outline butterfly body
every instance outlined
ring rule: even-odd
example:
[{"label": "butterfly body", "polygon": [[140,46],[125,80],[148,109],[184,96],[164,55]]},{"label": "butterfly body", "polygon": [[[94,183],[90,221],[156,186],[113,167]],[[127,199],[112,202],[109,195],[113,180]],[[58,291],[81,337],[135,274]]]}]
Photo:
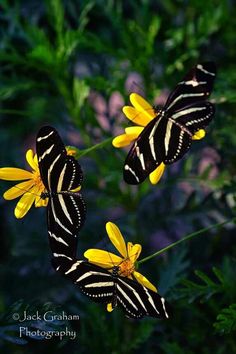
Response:
[{"label": "butterfly body", "polygon": [[130,184],[138,184],[144,181],[148,175],[158,167],[162,162],[167,165],[175,162],[182,158],[189,149],[192,143],[192,137],[198,130],[203,129],[209,124],[213,117],[215,110],[213,104],[205,100],[209,97],[212,90],[216,69],[214,63],[209,62],[196,65],[176,87],[168,98],[164,107],[160,109],[154,109],[157,115],[149,122],[132,146],[124,165],[124,180]]},{"label": "butterfly body", "polygon": [[138,319],[147,316],[162,318],[169,318],[169,310],[168,305],[160,295],[140,284],[136,281],[119,275],[119,267],[117,266],[112,268],[111,272],[101,267],[82,260],[74,260],[70,261],[66,260],[62,264],[56,267],[56,270],[61,273],[66,277],[72,280],[79,288],[81,292],[95,302],[107,304],[112,304],[113,309],[117,306],[121,308],[125,313],[127,317]]},{"label": "butterfly body", "polygon": [[83,178],[82,170],[79,164],[73,156],[68,156],[64,145],[59,135],[55,129],[49,126],[44,126],[39,131],[36,140],[36,148],[38,159],[40,173],[42,181],[45,187],[45,192],[40,196],[44,199],[48,198],[49,200],[47,211],[48,230],[50,245],[53,253],[53,257],[58,259],[58,263],[62,259],[66,258],[71,259],[75,256],[77,245],[77,239],[76,235],[83,225],[85,220],[86,210],[85,203],[81,194],[72,190],[77,190],[81,185]]}]

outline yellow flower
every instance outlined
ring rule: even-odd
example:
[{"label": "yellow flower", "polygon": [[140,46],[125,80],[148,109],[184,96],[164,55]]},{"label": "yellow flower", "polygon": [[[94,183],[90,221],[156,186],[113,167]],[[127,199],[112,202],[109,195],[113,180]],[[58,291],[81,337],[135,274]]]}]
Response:
[{"label": "yellow flower", "polygon": [[66,147],[66,152],[68,156],[71,156],[76,157],[76,156],[78,152],[77,149],[78,151],[78,149],[72,146],[66,146],[65,149]]},{"label": "yellow flower", "polygon": [[66,149],[67,155],[71,156],[75,156],[77,152],[76,151],[73,147],[69,146],[66,146]]},{"label": "yellow flower", "polygon": [[[137,125],[131,127],[125,128],[125,133],[118,136],[113,139],[112,143],[114,147],[119,148],[127,146],[134,142],[139,136],[148,123],[157,116],[155,109],[142,97],[136,93],[132,93],[130,96],[130,101],[133,106],[123,106],[123,112],[127,118]],[[165,170],[165,164],[162,162],[154,171],[150,173],[149,178],[151,183],[154,184],[158,183],[163,174]],[[198,140],[202,139],[205,135],[205,130],[201,129],[195,133],[192,138],[194,140]]]},{"label": "yellow flower", "polygon": [[[137,271],[135,269],[135,264],[141,252],[142,248],[140,244],[133,244],[129,241],[126,246],[126,244],[124,239],[119,229],[115,224],[111,222],[106,222],[106,230],[109,238],[112,243],[119,252],[121,256],[116,255],[107,251],[99,249],[88,249],[84,254],[88,261],[101,267],[108,269],[110,272],[114,266],[119,266],[119,275],[128,278],[137,280],[139,283],[153,291],[157,292],[156,288],[147,278]],[[107,308],[108,312],[112,311],[112,305],[108,303]]]},{"label": "yellow flower", "polygon": [[37,155],[33,153],[33,152],[30,148],[26,153],[26,159],[29,165],[32,169],[31,172],[23,169],[15,168],[8,167],[0,168],[0,179],[5,180],[15,181],[20,180],[25,182],[18,183],[14,186],[6,191],[3,195],[4,199],[8,200],[12,200],[16,198],[21,197],[16,206],[14,213],[16,218],[20,219],[25,216],[28,211],[31,207],[34,202],[36,207],[46,206],[48,202],[48,199],[42,199],[40,194],[46,190],[41,179],[38,164]]}]

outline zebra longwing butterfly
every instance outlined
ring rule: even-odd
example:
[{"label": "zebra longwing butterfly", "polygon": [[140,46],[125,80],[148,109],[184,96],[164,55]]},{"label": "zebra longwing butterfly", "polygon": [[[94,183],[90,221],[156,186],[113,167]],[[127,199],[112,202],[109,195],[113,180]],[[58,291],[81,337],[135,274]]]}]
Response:
[{"label": "zebra longwing butterfly", "polygon": [[169,96],[166,103],[162,109],[155,109],[156,117],[146,126],[133,145],[125,161],[123,174],[125,181],[129,184],[138,184],[144,181],[149,174],[159,166],[162,162],[167,165],[175,162],[181,158],[190,148],[192,141],[192,137],[198,130],[206,127],[212,119],[215,111],[214,106],[210,102],[206,101],[212,91],[214,79],[216,74],[216,68],[214,62],[205,62],[197,65],[190,70],[183,80],[179,82],[174,90]]},{"label": "zebra longwing butterfly", "polygon": [[93,264],[86,261],[73,259],[73,261],[65,260],[59,265],[54,265],[55,269],[74,282],[79,287],[80,291],[94,301],[100,303],[106,304],[111,303],[113,308],[117,306],[122,309],[127,317],[139,319],[145,316],[160,318],[169,318],[169,306],[166,302],[165,299],[155,292],[143,286],[136,281],[118,275],[119,270],[119,266],[114,266],[111,273],[107,270],[99,266]]},{"label": "zebra longwing butterfly", "polygon": [[46,189],[46,192],[42,194],[42,198],[49,198],[47,209],[47,216],[49,240],[54,259],[60,263],[62,259],[66,258],[73,259],[76,253],[77,243],[77,239],[76,235],[85,222],[86,209],[84,201],[80,193],[72,191],[81,185],[83,177],[82,171],[80,166],[73,156],[68,156],[64,145],[59,135],[55,129],[49,126],[44,126],[39,131],[36,140],[36,150],[38,158],[39,167],[41,178]]}]

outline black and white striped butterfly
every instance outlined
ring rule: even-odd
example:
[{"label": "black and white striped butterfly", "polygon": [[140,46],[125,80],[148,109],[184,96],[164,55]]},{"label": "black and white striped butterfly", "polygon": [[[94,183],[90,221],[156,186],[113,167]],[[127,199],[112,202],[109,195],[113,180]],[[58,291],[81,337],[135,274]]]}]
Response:
[{"label": "black and white striped butterfly", "polygon": [[212,91],[214,79],[216,74],[216,68],[214,62],[206,62],[199,64],[192,68],[182,81],[178,83],[176,87],[169,96],[166,103],[162,109],[156,109],[156,117],[146,126],[133,145],[125,161],[124,168],[124,180],[129,184],[138,184],[144,181],[150,173],[158,167],[162,162],[167,165],[175,162],[181,158],[190,148],[192,141],[192,137],[198,130],[206,127],[212,119],[215,111],[214,106],[210,102],[206,101]]},{"label": "black and white striped butterfly", "polygon": [[119,307],[124,311],[126,316],[135,319],[139,319],[145,316],[160,318],[169,318],[169,307],[164,298],[157,293],[145,287],[136,281],[118,275],[119,271],[119,266],[114,266],[111,273],[107,270],[101,267],[82,260],[75,260],[70,261],[65,259],[60,265],[54,265],[56,270],[74,282],[79,287],[80,291],[94,301],[100,303],[106,304],[111,303],[112,308]]},{"label": "black and white striped butterfly", "polygon": [[40,173],[46,192],[42,194],[42,198],[49,198],[47,209],[47,216],[49,240],[54,259],[58,259],[58,263],[61,262],[60,258],[64,258],[73,259],[76,253],[77,243],[77,239],[76,235],[83,225],[85,220],[86,210],[84,201],[80,192],[72,192],[81,186],[83,176],[81,168],[76,159],[72,156],[68,156],[64,145],[59,135],[55,129],[49,126],[44,126],[39,131],[36,140],[36,149]]}]

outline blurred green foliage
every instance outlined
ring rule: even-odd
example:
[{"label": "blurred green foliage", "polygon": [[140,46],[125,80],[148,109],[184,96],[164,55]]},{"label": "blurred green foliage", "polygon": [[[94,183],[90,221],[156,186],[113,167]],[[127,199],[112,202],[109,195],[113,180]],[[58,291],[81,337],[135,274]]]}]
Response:
[{"label": "blurred green foliage", "polygon": [[[234,1],[172,0],[161,1],[147,0],[129,1],[101,0],[93,1],[73,0],[15,1],[2,0],[0,6],[0,116],[1,166],[24,166],[24,152],[34,145],[35,136],[40,126],[47,123],[55,126],[68,144],[87,149],[113,136],[121,128],[130,124],[123,116],[119,117],[121,106],[128,103],[128,93],[141,89],[145,97],[152,102],[167,89],[171,90],[186,71],[199,61],[212,60],[217,64],[218,74],[212,98],[217,108],[215,119],[203,141],[195,142],[188,156],[168,169],[159,185],[151,186],[148,181],[138,187],[128,186],[122,181],[122,167],[126,152],[115,150],[110,143],[79,159],[85,174],[83,192],[88,208],[87,222],[79,237],[79,258],[87,248],[107,246],[104,223],[109,220],[117,223],[128,240],[142,244],[144,257],[196,230],[233,217],[235,213],[236,182],[235,178],[236,124],[235,114],[236,90],[235,56],[236,9]],[[200,236],[189,243],[145,264],[141,270],[152,281],[171,303],[173,313],[169,321],[159,321],[147,318],[140,321],[130,321],[118,309],[109,314],[100,306],[81,296],[74,286],[54,273],[50,264],[46,224],[45,210],[33,210],[21,221],[14,219],[13,213],[14,203],[1,200],[1,239],[0,348],[2,352],[18,354],[24,353],[108,353],[119,354],[140,353],[189,354],[195,353],[220,354],[236,352],[235,333],[235,266],[236,248],[234,240],[236,226],[232,223]],[[45,312],[45,308],[80,315],[80,320],[67,324],[78,333],[74,341],[68,338],[47,340],[24,337],[18,338],[19,324],[12,320],[12,314],[27,309],[32,313],[37,310]],[[128,77],[137,74],[143,84],[140,88],[134,80],[128,88]],[[0,189],[1,195],[11,183],[1,182]]]}]

